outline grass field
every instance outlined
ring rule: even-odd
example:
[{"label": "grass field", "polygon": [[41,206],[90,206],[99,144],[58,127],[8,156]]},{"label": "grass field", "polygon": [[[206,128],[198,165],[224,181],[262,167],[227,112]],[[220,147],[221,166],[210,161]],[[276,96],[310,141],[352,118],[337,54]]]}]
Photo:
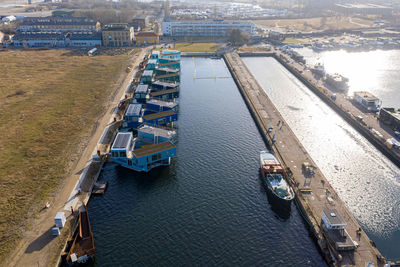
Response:
[{"label": "grass field", "polygon": [[292,30],[306,31],[325,30],[355,29],[373,26],[373,21],[365,19],[358,18],[342,17],[328,17],[324,18],[320,17],[314,18],[299,19],[265,20],[257,20],[253,21],[253,23],[265,26],[272,27],[280,27]]},{"label": "grass field", "polygon": [[109,99],[115,88],[114,84],[128,63],[128,54],[113,56],[65,56],[66,50],[47,50],[45,51],[14,51],[0,52],[0,59],[3,67],[0,73],[0,205],[0,263],[12,248],[26,226],[27,219],[35,215],[44,204],[46,200],[51,200],[61,180],[69,174],[73,163],[79,156],[84,136],[89,136],[92,129],[104,109],[104,105]]},{"label": "grass field", "polygon": [[219,49],[216,43],[176,43],[175,45],[175,49],[180,51],[183,52],[213,52]]}]

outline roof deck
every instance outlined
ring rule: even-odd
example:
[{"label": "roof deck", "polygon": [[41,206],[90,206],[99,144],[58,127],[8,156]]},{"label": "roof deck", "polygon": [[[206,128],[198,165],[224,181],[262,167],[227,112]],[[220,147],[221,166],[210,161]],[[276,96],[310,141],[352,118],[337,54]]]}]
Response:
[{"label": "roof deck", "polygon": [[175,88],[179,86],[179,82],[169,82],[161,81],[157,80],[152,83],[152,85],[161,87],[170,88]]},{"label": "roof deck", "polygon": [[165,150],[170,149],[175,147],[172,143],[168,142],[164,142],[166,143],[155,144],[149,145],[143,148],[138,149],[133,151],[133,154],[138,158],[161,152]]},{"label": "roof deck", "polygon": [[145,70],[142,75],[143,76],[153,76],[153,70]]},{"label": "roof deck", "polygon": [[169,110],[165,111],[157,113],[149,114],[144,116],[144,119],[148,121],[148,120],[152,120],[161,118],[169,116],[176,115],[177,113],[172,110]]},{"label": "roof deck", "polygon": [[137,116],[137,117],[141,115],[142,107],[142,105],[140,104],[130,104],[127,110],[125,115],[128,116]]},{"label": "roof deck", "polygon": [[153,97],[162,96],[160,95],[170,94],[178,92],[178,89],[176,88],[172,89],[171,89],[160,91],[152,92],[149,94]]},{"label": "roof deck", "polygon": [[372,101],[379,101],[379,99],[372,94],[366,91],[361,91],[357,92],[354,92],[354,95],[364,99],[369,102]]},{"label": "roof deck", "polygon": [[148,89],[149,86],[146,84],[139,84],[136,89],[135,93],[147,93]]},{"label": "roof deck", "polygon": [[119,132],[116,137],[111,149],[114,150],[114,149],[121,150],[126,150],[130,144],[132,139],[132,133],[128,132]]},{"label": "roof deck", "polygon": [[146,125],[138,129],[138,132],[141,132],[151,134],[155,136],[159,136],[164,137],[169,139],[175,135],[176,135],[176,131],[172,130],[168,130],[160,128],[159,128]]},{"label": "roof deck", "polygon": [[330,226],[346,226],[346,223],[342,217],[336,209],[325,209],[324,211],[323,209],[323,214],[322,219],[323,217],[324,222]]},{"label": "roof deck", "polygon": [[146,64],[157,64],[157,60],[155,59],[151,59],[147,61],[149,62]]},{"label": "roof deck", "polygon": [[160,106],[164,107],[168,107],[172,109],[173,108],[177,106],[178,104],[176,102],[172,102],[164,101],[156,99],[151,99],[147,101],[147,104],[151,104]]}]

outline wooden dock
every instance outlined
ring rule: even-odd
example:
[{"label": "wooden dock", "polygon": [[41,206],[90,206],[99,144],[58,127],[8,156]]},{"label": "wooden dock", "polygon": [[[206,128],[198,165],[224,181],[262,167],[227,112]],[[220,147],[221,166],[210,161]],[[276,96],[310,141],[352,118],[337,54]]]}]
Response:
[{"label": "wooden dock", "polygon": [[[328,264],[336,266],[365,266],[369,262],[374,264],[374,266],[383,266],[384,262],[383,258],[379,251],[374,247],[373,243],[363,231],[359,232],[360,226],[324,176],[320,171],[308,153],[302,145],[264,91],[247,68],[237,53],[224,54],[224,59],[248,107],[266,143],[274,152],[284,166],[292,173],[290,182],[296,194],[296,202],[300,211],[309,225],[311,231],[322,251]],[[336,251],[334,247],[327,242],[327,238],[321,226],[321,218],[323,209],[336,209],[347,223],[346,229],[349,236],[358,244],[358,248],[353,251]],[[314,167],[314,175],[308,175],[302,166],[306,161]],[[276,131],[277,139],[275,143],[272,142],[273,136]],[[273,131],[268,133],[271,122],[273,126]]]}]

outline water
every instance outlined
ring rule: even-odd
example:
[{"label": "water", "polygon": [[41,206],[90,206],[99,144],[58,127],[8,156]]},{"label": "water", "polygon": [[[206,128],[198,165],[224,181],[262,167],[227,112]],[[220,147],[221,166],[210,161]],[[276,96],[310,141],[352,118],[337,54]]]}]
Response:
[{"label": "water", "polygon": [[96,266],[181,266],[185,265],[214,266],[260,265],[271,266],[326,266],[299,213],[293,203],[291,213],[274,212],[278,206],[269,205],[268,197],[259,177],[259,151],[266,148],[244,102],[223,61],[200,58],[182,58],[182,69],[177,156],[170,167],[154,171],[149,175],[136,173],[110,164],[105,166],[100,178],[109,182],[109,187],[104,197],[94,197],[90,202],[89,213],[96,244]]},{"label": "water", "polygon": [[352,96],[354,91],[368,91],[382,100],[384,107],[391,107],[400,108],[400,50],[392,50],[384,51],[380,50],[365,52],[347,52],[343,50],[337,51],[330,51],[319,53],[314,52],[308,48],[295,49],[304,56],[308,64],[313,65],[317,62],[323,63],[328,73],[340,73],[349,79],[349,89],[348,94]]},{"label": "water", "polygon": [[400,258],[400,169],[385,157],[347,123],[316,96],[296,78],[273,58],[244,58],[245,63],[288,123],[291,128],[347,206],[382,253],[389,258]]}]

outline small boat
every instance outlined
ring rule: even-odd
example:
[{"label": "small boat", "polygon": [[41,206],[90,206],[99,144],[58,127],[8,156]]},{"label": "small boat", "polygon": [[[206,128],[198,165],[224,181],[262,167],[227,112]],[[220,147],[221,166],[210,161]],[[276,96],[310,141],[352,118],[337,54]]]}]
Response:
[{"label": "small boat", "polygon": [[310,69],[311,71],[315,76],[322,77],[325,75],[325,69],[323,64],[322,63],[318,63],[316,64]]},{"label": "small boat", "polygon": [[273,154],[267,151],[260,151],[260,160],[261,172],[263,179],[264,183],[273,194],[273,195],[282,200],[286,202],[290,202],[294,198],[294,194],[293,190],[286,181],[288,177],[286,172],[282,166]]}]

